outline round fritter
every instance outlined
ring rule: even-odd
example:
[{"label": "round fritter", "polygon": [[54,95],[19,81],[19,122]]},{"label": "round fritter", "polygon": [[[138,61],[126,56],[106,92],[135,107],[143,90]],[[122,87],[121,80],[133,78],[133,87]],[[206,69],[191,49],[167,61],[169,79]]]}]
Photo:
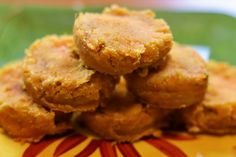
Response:
[{"label": "round fritter", "polygon": [[236,67],[232,67],[223,63],[211,62],[208,64],[209,74],[209,83],[206,95],[202,103],[184,110],[182,112],[183,117],[189,131],[192,132],[201,132],[218,134],[231,133],[236,133]]},{"label": "round fritter", "polygon": [[149,104],[153,106],[164,108],[180,108],[195,104],[200,102],[203,98],[206,90],[208,77],[207,69],[204,61],[194,50],[189,47],[184,46],[175,44],[169,54],[168,59],[165,65],[156,69],[151,69],[146,75],[144,75],[138,71],[128,75],[126,77],[128,84],[129,89],[144,102]]},{"label": "round fritter", "polygon": [[77,47],[81,50],[80,55],[86,65],[102,73],[105,73],[113,75],[121,75],[129,73],[140,67],[147,67],[157,63],[158,61],[168,53],[172,46],[172,35],[168,26],[163,19],[154,19],[155,14],[149,10],[143,11],[130,11],[125,8],[121,8],[117,6],[113,6],[104,10],[102,14],[94,13],[80,13],[76,19],[74,25],[74,36]]},{"label": "round fritter", "polygon": [[73,36],[60,36],[50,35],[52,36],[47,36],[33,43],[27,51],[27,55],[24,60],[24,80],[27,90],[36,100],[52,110],[56,110],[64,112],[79,111],[85,111],[92,110],[96,109],[99,104],[101,99],[105,99],[109,97],[115,85],[116,79],[110,76],[96,72],[92,70],[87,69],[82,63],[79,57],[79,54],[75,54],[75,51],[79,51],[74,48]]},{"label": "round fritter", "polygon": [[115,91],[111,100],[106,106],[98,108],[95,112],[83,112],[80,118],[89,129],[101,137],[107,139],[114,140],[118,142],[131,141],[136,141],[144,136],[153,135],[160,135],[160,128],[165,126],[167,121],[166,117],[170,111],[155,108],[155,109],[151,108],[150,106],[139,103],[134,100],[130,93],[128,93],[124,86],[124,83],[121,82],[117,87]]},{"label": "round fritter", "polygon": [[57,113],[50,111],[48,111],[38,104],[34,102],[30,96],[26,92],[23,87],[23,76],[21,66],[22,62],[13,64],[6,66],[0,70],[0,126],[11,136],[19,140],[26,141],[35,142],[39,140],[44,136],[48,134],[53,134],[60,133],[70,128],[68,123],[69,119],[69,114]]}]

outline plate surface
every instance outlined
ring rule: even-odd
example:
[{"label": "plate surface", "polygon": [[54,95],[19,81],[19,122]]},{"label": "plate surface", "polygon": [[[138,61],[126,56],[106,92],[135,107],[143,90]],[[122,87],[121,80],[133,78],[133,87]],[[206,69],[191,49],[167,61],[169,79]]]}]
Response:
[{"label": "plate surface", "polygon": [[[139,142],[132,144],[114,144],[111,142],[99,140],[89,137],[78,135],[75,136],[71,135],[60,137],[47,138],[36,144],[24,144],[16,142],[0,132],[0,157],[32,157],[36,155],[43,157],[56,156],[69,157],[77,155],[80,156],[101,156],[105,157],[126,156],[132,157],[141,156],[155,157],[158,156],[182,157],[186,156],[195,157],[236,157],[236,136],[229,135],[220,137],[203,135],[193,136],[182,134],[167,134],[158,139],[150,138],[144,139]],[[90,11],[97,12],[103,8],[81,8],[76,10],[69,8],[57,8],[37,7],[31,6],[25,7],[0,5],[0,66],[11,61],[22,58],[25,49],[36,39],[48,34],[71,34],[74,17],[76,12],[83,11]],[[165,19],[169,24],[174,35],[175,40],[179,42],[194,45],[203,45],[208,46],[211,50],[211,59],[226,61],[236,65],[236,34],[236,19],[232,17],[220,14],[198,13],[189,13],[157,11],[157,16]]]},{"label": "plate surface", "polygon": [[183,134],[175,134],[166,134],[159,138],[147,138],[135,143],[131,144],[115,144],[111,142],[97,139],[90,137],[79,135],[71,135],[60,137],[52,137],[43,139],[42,141],[36,144],[21,144],[12,140],[8,137],[3,134],[0,134],[0,157],[33,157],[37,155],[37,157],[49,157],[51,156],[70,157],[74,156],[79,157],[85,157],[89,156],[96,157],[141,157],[139,156],[146,157],[235,157],[236,153],[236,136],[226,136],[220,137],[203,135],[195,136]]}]

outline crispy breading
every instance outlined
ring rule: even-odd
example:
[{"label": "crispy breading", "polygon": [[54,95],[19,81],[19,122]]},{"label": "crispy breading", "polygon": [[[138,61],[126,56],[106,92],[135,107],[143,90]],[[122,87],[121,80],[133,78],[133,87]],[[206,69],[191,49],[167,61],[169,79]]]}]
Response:
[{"label": "crispy breading", "polygon": [[180,108],[188,106],[193,105],[200,102],[203,98],[206,90],[208,77],[207,69],[204,60],[191,48],[186,46],[175,44],[169,54],[168,59],[165,65],[156,69],[149,70],[146,76],[142,74],[138,71],[131,74],[126,75],[126,77],[129,89],[142,101],[151,105],[163,108]]},{"label": "crispy breading", "polygon": [[131,141],[129,142],[135,141],[145,136],[152,135],[160,135],[160,128],[165,126],[167,123],[167,116],[170,112],[169,110],[153,108],[147,105],[137,102],[132,95],[132,94],[127,91],[123,78],[121,81],[117,86],[113,96],[106,106],[101,107],[93,112],[83,112],[80,117],[86,126],[95,133],[101,137],[105,139],[110,139],[114,140],[118,142]]},{"label": "crispy breading", "polygon": [[24,60],[24,64],[23,68],[24,72],[24,80],[28,93],[30,93],[34,99],[41,103],[45,106],[51,109],[60,111],[65,112],[94,110],[100,103],[101,99],[105,99],[109,97],[113,90],[116,82],[116,79],[110,76],[103,74],[101,74],[93,70],[90,70],[85,67],[80,59],[79,54],[75,54],[75,52],[80,51],[75,48],[73,38],[72,36],[62,36],[50,35],[36,41],[32,44],[26,52],[26,56]]},{"label": "crispy breading", "polygon": [[209,76],[209,83],[206,95],[202,103],[192,107],[186,109],[182,111],[182,115],[187,127],[190,132],[201,132],[217,134],[236,133],[236,68],[224,63],[216,62],[208,62]]},{"label": "crispy breading", "polygon": [[77,47],[81,50],[80,55],[86,65],[102,73],[105,73],[113,75],[121,75],[129,73],[141,67],[147,67],[157,63],[158,61],[168,53],[172,46],[172,34],[170,31],[169,27],[163,19],[154,19],[155,14],[151,10],[138,11],[134,11],[119,7],[120,6],[114,6],[105,9],[102,14],[94,13],[80,13],[74,23],[74,36]]},{"label": "crispy breading", "polygon": [[[50,134],[54,134],[61,133],[72,127],[68,123],[70,116],[69,114],[57,113],[47,110],[40,105],[34,102],[32,98],[28,95],[24,89],[23,80],[22,68],[21,67],[22,62],[18,62],[13,64],[7,65],[0,70],[0,126],[11,136],[19,140],[23,141],[36,142],[46,135]],[[59,117],[64,117],[63,119]]]}]

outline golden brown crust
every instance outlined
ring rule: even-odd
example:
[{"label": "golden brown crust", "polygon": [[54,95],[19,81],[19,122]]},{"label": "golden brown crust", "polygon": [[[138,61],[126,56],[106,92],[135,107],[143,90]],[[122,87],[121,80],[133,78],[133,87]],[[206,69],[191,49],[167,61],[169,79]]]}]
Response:
[{"label": "golden brown crust", "polygon": [[65,112],[94,110],[99,105],[101,98],[108,98],[110,94],[114,87],[115,82],[116,82],[114,78],[88,69],[83,65],[81,60],[79,59],[79,55],[75,55],[73,51],[78,51],[74,46],[74,42],[72,36],[62,36],[50,35],[52,36],[47,36],[33,43],[27,51],[27,55],[24,60],[24,79],[27,91],[39,102],[51,109],[60,111]]},{"label": "golden brown crust", "polygon": [[135,141],[145,136],[152,135],[156,135],[156,133],[160,133],[160,128],[166,125],[166,119],[167,115],[170,111],[159,109],[154,109],[147,105],[144,105],[135,101],[125,87],[124,79],[121,79],[120,83],[117,87],[110,102],[105,106],[100,108],[94,112],[84,112],[81,116],[82,120],[87,127],[101,137],[105,139],[109,139],[114,140],[118,142],[131,141]]},{"label": "golden brown crust", "polygon": [[209,75],[209,83],[206,95],[202,103],[198,105],[186,109],[182,111],[182,114],[189,131],[197,133],[200,132],[212,133],[217,134],[236,133],[236,74],[236,68],[232,67],[227,64],[214,62],[208,63]]},{"label": "golden brown crust", "polygon": [[176,44],[175,44],[169,54],[167,62],[165,65],[155,70],[149,70],[149,73],[144,75],[138,71],[133,73],[126,76],[128,82],[128,86],[131,91],[143,101],[157,107],[166,108],[180,108],[195,104],[201,101],[203,98],[206,90],[208,74],[207,73],[207,69],[203,60],[194,50],[188,47]]},{"label": "golden brown crust", "polygon": [[125,8],[121,8],[117,6],[114,6],[110,8],[106,8],[102,14],[90,13],[81,13],[76,19],[74,25],[74,36],[77,46],[81,51],[81,57],[86,65],[100,72],[115,75],[121,75],[129,73],[140,67],[147,67],[156,63],[169,52],[172,46],[172,35],[167,24],[161,19],[154,19],[154,13],[150,11],[130,11]]},{"label": "golden brown crust", "polygon": [[0,124],[3,129],[11,136],[19,140],[23,141],[36,142],[40,140],[44,136],[48,134],[53,134],[60,133],[70,128],[69,124],[64,120],[58,120],[56,117],[60,116],[53,112],[45,110],[45,109],[36,103],[34,103],[31,97],[27,95],[27,94],[23,88],[23,76],[21,66],[21,62],[5,66],[5,67],[0,70]]}]

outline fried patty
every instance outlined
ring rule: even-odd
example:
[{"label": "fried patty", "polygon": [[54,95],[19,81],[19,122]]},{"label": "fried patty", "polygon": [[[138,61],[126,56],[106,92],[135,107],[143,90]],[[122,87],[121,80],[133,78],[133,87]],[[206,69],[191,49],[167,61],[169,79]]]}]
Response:
[{"label": "fried patty", "polygon": [[186,109],[182,111],[182,115],[189,131],[192,132],[198,132],[218,134],[236,133],[236,68],[224,63],[216,62],[208,62],[209,76],[209,83],[206,95],[203,101],[199,104],[195,106]]},{"label": "fried patty", "polygon": [[149,70],[145,75],[139,71],[126,75],[128,87],[139,99],[148,104],[162,108],[180,108],[188,106],[193,105],[200,102],[203,98],[206,90],[207,85],[208,75],[207,69],[204,60],[191,48],[186,46],[175,44],[170,52],[165,65],[156,69]]},{"label": "fried patty", "polygon": [[151,135],[155,135],[160,134],[160,128],[165,126],[167,121],[167,116],[170,111],[165,110],[156,108],[154,109],[147,105],[137,102],[127,90],[122,78],[121,81],[116,88],[116,90],[113,94],[111,101],[105,106],[100,108],[93,112],[83,112],[80,118],[81,118],[85,125],[92,131],[101,137],[107,139],[114,140],[118,142],[131,141],[135,141],[145,136]]},{"label": "fried patty", "polygon": [[121,75],[129,73],[141,67],[147,67],[155,64],[168,53],[172,46],[172,34],[168,26],[164,20],[154,18],[155,14],[151,10],[138,11],[134,11],[116,6],[114,6],[105,9],[102,14],[94,13],[80,13],[74,23],[74,37],[77,47],[81,50],[80,55],[86,65],[102,73],[105,73],[113,75]]},{"label": "fried patty", "polygon": [[41,103],[46,107],[51,108],[49,109],[65,112],[80,111],[84,111],[93,110],[97,108],[101,100],[109,97],[116,83],[116,79],[110,76],[96,72],[92,70],[87,69],[83,64],[81,60],[78,52],[81,52],[75,48],[73,38],[72,36],[62,36],[50,35],[36,41],[32,44],[26,52],[26,56],[24,60],[24,64],[23,68],[24,72],[24,80],[28,93],[30,93],[34,99]]},{"label": "fried patty", "polygon": [[47,110],[40,105],[34,102],[30,96],[26,92],[23,87],[23,75],[21,66],[22,62],[18,62],[13,64],[7,65],[0,70],[0,126],[11,136],[19,140],[23,141],[36,142],[46,135],[50,134],[54,134],[61,133],[70,128],[69,122],[69,115],[61,113],[57,113]]}]

